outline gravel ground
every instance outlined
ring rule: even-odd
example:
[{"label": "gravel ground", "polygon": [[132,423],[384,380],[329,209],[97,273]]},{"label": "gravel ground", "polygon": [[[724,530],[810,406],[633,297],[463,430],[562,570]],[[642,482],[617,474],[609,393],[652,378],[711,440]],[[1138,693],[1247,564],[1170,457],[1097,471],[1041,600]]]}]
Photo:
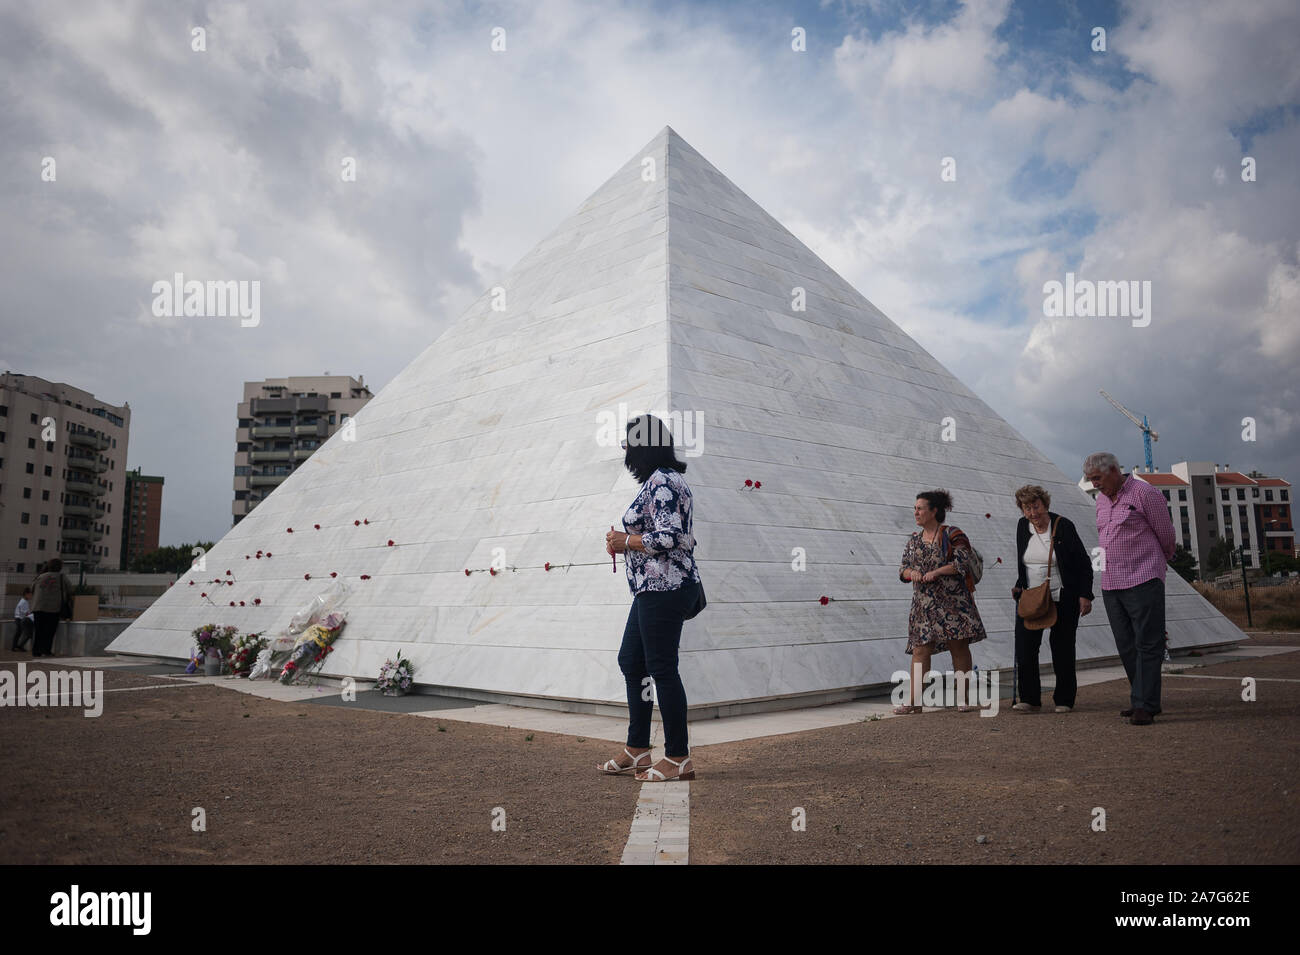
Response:
[{"label": "gravel ground", "polygon": [[[633,779],[602,777],[590,768],[617,748],[601,741],[398,714],[264,700],[212,686],[112,694],[96,720],[73,708],[0,708],[0,863],[616,863],[627,837],[639,787]],[[692,786],[690,849],[692,863],[1289,863],[1300,862],[1300,744],[1295,737],[1300,698],[1300,681],[1300,651],[1251,661],[1198,666],[1199,659],[1179,660],[1186,674],[1228,676],[1233,680],[1166,677],[1163,714],[1152,727],[1132,727],[1116,714],[1128,701],[1123,681],[1083,687],[1075,713],[996,716],[937,712],[695,749],[700,776]],[[105,690],[176,682],[108,670]],[[1240,676],[1259,677],[1256,703],[1241,702]],[[1091,829],[1095,806],[1105,809],[1105,832]],[[196,806],[206,812],[206,832],[191,829]],[[495,807],[505,810],[506,831],[491,828]],[[792,830],[795,808],[803,809],[805,831]],[[12,669],[17,655],[0,651],[0,667]],[[1257,644],[1282,644],[1278,635],[1263,634]]]}]

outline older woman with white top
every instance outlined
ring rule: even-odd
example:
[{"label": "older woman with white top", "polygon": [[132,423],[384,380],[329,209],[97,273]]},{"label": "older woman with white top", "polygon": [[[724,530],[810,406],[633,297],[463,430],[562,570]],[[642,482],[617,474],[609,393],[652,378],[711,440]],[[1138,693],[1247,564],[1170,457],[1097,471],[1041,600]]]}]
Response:
[{"label": "older woman with white top", "polygon": [[[1091,613],[1093,572],[1090,557],[1071,521],[1050,511],[1050,494],[1041,486],[1029,485],[1015,491],[1015,500],[1023,515],[1017,528],[1018,581],[1011,594],[1018,602],[1023,592],[1047,582],[1050,561],[1050,595],[1056,610],[1056,621],[1051,624],[1049,638],[1055,682],[1053,697],[1056,713],[1069,713],[1075,705],[1077,690],[1075,666],[1075,642],[1079,618]],[[1012,709],[1022,712],[1038,712],[1041,707],[1041,686],[1039,670],[1039,653],[1044,629],[1028,628],[1018,606],[1015,625],[1015,649],[1019,681],[1020,700]]]}]

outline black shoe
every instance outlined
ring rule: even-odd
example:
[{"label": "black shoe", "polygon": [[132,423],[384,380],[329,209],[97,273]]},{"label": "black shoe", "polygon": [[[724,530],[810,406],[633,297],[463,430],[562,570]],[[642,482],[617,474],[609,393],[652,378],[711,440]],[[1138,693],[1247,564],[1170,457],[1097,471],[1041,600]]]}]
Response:
[{"label": "black shoe", "polygon": [[[1129,718],[1133,716],[1135,711],[1134,709],[1126,709],[1120,711],[1120,716],[1123,718]],[[1163,709],[1158,708],[1150,713],[1151,716],[1157,716],[1161,714]]]},{"label": "black shoe", "polygon": [[1131,725],[1149,725],[1153,723],[1153,715],[1149,713],[1145,710],[1140,708],[1135,708],[1130,719]]}]

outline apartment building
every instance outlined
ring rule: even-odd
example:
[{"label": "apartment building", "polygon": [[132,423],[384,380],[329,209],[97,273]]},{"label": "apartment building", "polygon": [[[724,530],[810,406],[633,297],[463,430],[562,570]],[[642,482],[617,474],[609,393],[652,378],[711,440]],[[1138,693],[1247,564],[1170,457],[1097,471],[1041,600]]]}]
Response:
[{"label": "apartment building", "polygon": [[35,574],[37,567],[55,556],[81,565],[85,570],[118,570],[126,482],[125,478],[130,418],[130,405],[113,406],[78,388],[34,376],[7,372],[0,375],[0,569],[19,574]]},{"label": "apartment building", "polygon": [[331,376],[327,373],[321,376],[276,378],[244,383],[243,399],[239,405],[234,474],[233,526],[263,500],[335,432],[346,426],[346,422],[374,396],[364,384],[364,376]]},{"label": "apartment building", "polygon": [[161,503],[164,480],[162,476],[143,475],[138,468],[127,472],[127,485],[122,526],[122,550],[120,562],[122,569],[129,569],[135,559],[159,548]]}]

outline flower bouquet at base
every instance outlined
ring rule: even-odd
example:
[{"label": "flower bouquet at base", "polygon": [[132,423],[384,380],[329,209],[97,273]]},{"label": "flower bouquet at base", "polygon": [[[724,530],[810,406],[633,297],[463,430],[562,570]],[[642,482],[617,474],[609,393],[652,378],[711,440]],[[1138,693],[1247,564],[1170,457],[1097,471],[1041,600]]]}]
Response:
[{"label": "flower bouquet at base", "polygon": [[376,684],[376,689],[380,690],[385,696],[397,696],[407,694],[413,685],[413,666],[409,658],[403,658],[399,649],[396,661],[389,659],[382,665]]},{"label": "flower bouquet at base", "polygon": [[186,673],[196,672],[198,663],[204,660],[227,660],[233,649],[233,639],[238,633],[238,628],[233,626],[221,626],[209,623],[201,626],[192,631],[198,651],[197,656],[192,657],[190,667],[187,667]]},{"label": "flower bouquet at base", "polygon": [[229,659],[229,665],[234,675],[244,677],[248,676],[260,653],[268,644],[268,640],[257,633],[250,633],[235,637]]},{"label": "flower bouquet at base", "polygon": [[288,661],[282,667],[279,679],[282,684],[289,685],[298,680],[304,673],[317,666],[332,652],[334,643],[345,622],[345,614],[336,611],[325,614],[318,623],[311,625],[299,635],[290,652]]}]

